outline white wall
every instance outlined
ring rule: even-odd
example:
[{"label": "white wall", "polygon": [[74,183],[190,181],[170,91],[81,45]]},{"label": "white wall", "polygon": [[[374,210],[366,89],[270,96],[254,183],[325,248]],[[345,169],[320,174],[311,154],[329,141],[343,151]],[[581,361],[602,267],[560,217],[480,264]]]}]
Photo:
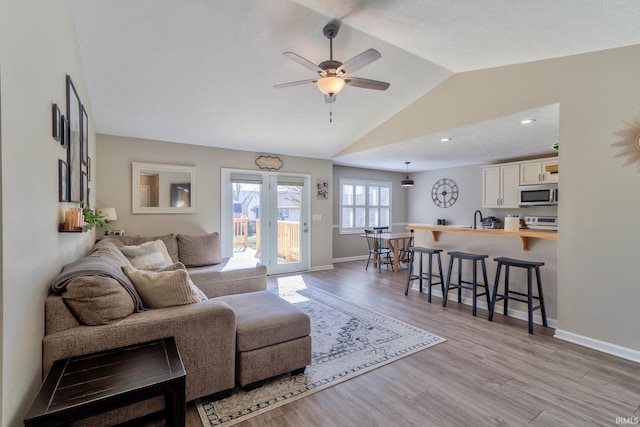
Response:
[{"label": "white wall", "polygon": [[[106,135],[98,135],[97,163],[98,187],[98,207],[111,206],[116,208],[118,220],[113,224],[117,230],[124,228],[127,234],[153,235],[164,234],[171,232],[198,234],[221,231],[220,205],[221,199],[220,188],[221,168],[234,168],[252,170],[259,170],[254,161],[261,153],[241,151]],[[197,167],[198,214],[131,214],[131,162],[162,163]],[[332,199],[317,200],[312,191],[311,202],[311,214],[320,214],[323,219],[311,222],[311,269],[331,268],[331,251]],[[331,181],[331,161],[287,156],[280,156],[284,164],[280,172],[307,173],[311,174],[311,185],[313,190],[316,179],[322,178]]]},{"label": "white wall", "polygon": [[71,75],[76,88],[89,113],[91,156],[95,155],[95,137],[92,126],[91,112],[78,53],[72,12],[69,1],[35,1],[1,0],[0,5],[0,64],[2,183],[2,409],[2,426],[21,426],[23,418],[41,381],[41,344],[44,326],[44,301],[51,281],[64,265],[85,254],[93,241],[94,233],[58,233],[57,224],[61,219],[61,213],[67,206],[58,202],[58,159],[67,156],[59,143],[51,137],[51,103],[56,103],[66,111],[65,74]]},{"label": "white wall", "polygon": [[603,345],[612,351],[618,346],[635,351],[635,357],[640,360],[639,310],[636,303],[640,300],[640,264],[637,260],[637,240],[640,233],[640,223],[637,219],[640,208],[640,175],[635,166],[623,167],[624,159],[613,158],[618,149],[609,145],[619,139],[614,132],[626,129],[623,121],[633,121],[640,109],[640,86],[637,79],[640,74],[640,45],[594,53],[465,73],[455,75],[346,149],[342,155],[509,114],[557,102],[560,106],[560,146],[559,157],[561,168],[559,219],[561,226],[558,244],[558,329],[581,338],[586,345]]}]

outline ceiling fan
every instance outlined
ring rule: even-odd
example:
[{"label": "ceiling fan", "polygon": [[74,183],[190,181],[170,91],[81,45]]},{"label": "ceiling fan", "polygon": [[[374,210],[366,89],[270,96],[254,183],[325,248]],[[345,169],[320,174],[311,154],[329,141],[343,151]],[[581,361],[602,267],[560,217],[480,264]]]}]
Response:
[{"label": "ceiling fan", "polygon": [[341,92],[345,85],[367,89],[382,90],[386,90],[390,85],[389,83],[380,81],[356,77],[351,77],[350,74],[368,65],[381,57],[381,54],[376,50],[372,48],[365,51],[343,63],[333,59],[333,48],[332,41],[338,35],[339,25],[334,21],[327,24],[323,29],[324,36],[329,39],[330,45],[330,59],[322,62],[317,65],[297,54],[293,52],[285,52],[282,54],[305,67],[317,72],[318,78],[292,82],[274,85],[275,88],[283,88],[311,83],[316,83],[319,89],[324,95],[325,99],[325,103],[330,103],[335,102],[337,94]]}]

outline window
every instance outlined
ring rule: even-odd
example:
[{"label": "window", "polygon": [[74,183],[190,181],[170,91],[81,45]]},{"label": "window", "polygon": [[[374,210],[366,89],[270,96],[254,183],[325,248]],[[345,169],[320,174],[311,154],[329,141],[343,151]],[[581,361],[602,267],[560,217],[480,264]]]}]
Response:
[{"label": "window", "polygon": [[354,233],[361,232],[366,228],[382,226],[391,226],[391,183],[348,179],[340,179],[340,233]]}]

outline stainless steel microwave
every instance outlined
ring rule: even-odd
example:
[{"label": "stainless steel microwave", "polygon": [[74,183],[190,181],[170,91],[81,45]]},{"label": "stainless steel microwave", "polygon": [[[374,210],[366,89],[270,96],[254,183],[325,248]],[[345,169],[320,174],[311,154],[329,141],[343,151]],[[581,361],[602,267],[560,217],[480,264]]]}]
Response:
[{"label": "stainless steel microwave", "polygon": [[558,205],[558,184],[538,184],[536,185],[518,186],[518,198],[520,206],[547,205]]}]

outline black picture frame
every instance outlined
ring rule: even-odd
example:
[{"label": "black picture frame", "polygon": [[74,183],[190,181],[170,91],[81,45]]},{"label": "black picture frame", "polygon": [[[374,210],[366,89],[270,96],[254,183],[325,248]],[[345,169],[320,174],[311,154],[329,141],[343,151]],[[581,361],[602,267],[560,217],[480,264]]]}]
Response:
[{"label": "black picture frame", "polygon": [[91,182],[91,159],[89,156],[87,159],[87,168],[88,182]]},{"label": "black picture frame", "polygon": [[68,183],[69,185],[68,172],[68,166],[66,162],[62,159],[58,159],[58,164],[59,178],[58,182],[59,192],[59,202],[65,202],[69,201],[69,188]]},{"label": "black picture frame", "polygon": [[61,136],[60,143],[62,147],[66,149],[68,148],[69,140],[69,134],[68,123],[67,118],[63,115],[61,115],[61,127],[60,125]]},{"label": "black picture frame", "polygon": [[84,206],[85,204],[88,208],[89,206],[89,193],[88,176],[86,172],[82,170],[81,175],[81,202],[84,202]]},{"label": "black picture frame", "polygon": [[82,113],[81,118],[81,130],[82,128],[81,137],[81,150],[82,154],[81,156],[83,165],[88,165],[89,144],[88,125],[88,115],[83,105],[81,105],[81,109]]},{"label": "black picture frame", "polygon": [[69,202],[82,202],[82,178],[81,174],[82,166],[82,137],[81,126],[82,106],[77,92],[69,75],[66,76],[67,114],[69,136],[69,140],[67,148],[67,161],[69,169]]},{"label": "black picture frame", "polygon": [[61,114],[58,106],[56,103],[52,103],[52,134],[53,138],[57,141],[61,141],[62,136],[62,132],[61,125],[62,127],[61,118]]}]

